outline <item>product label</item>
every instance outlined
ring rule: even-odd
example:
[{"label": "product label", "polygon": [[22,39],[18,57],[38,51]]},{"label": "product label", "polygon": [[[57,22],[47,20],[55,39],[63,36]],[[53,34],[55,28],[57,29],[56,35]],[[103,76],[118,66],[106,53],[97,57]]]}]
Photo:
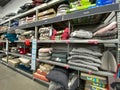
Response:
[{"label": "product label", "polygon": [[36,55],[37,45],[37,41],[38,40],[34,39],[32,41],[32,57],[31,61],[32,59],[31,65],[31,69],[34,70],[36,69]]}]

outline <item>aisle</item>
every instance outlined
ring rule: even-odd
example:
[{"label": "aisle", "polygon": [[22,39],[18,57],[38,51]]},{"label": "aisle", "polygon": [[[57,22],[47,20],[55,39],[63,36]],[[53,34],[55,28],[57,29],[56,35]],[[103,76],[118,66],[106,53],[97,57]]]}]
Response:
[{"label": "aisle", "polygon": [[21,74],[16,72],[5,66],[1,64],[0,65],[0,90],[47,90],[47,87],[44,86],[39,84],[39,83],[36,82],[31,79],[29,79],[29,78],[24,76]]}]

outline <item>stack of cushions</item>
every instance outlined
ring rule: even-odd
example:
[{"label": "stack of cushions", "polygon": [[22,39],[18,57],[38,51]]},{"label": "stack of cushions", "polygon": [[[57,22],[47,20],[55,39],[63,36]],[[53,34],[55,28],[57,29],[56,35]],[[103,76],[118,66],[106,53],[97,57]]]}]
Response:
[{"label": "stack of cushions", "polygon": [[98,69],[98,67],[100,67],[102,62],[101,62],[100,58],[102,55],[100,52],[85,48],[73,48],[71,52],[70,51],[70,56],[68,58],[68,63],[72,65],[78,66],[83,68],[87,68],[88,69],[97,71]]},{"label": "stack of cushions", "polygon": [[34,15],[30,17],[31,16],[29,16],[19,19],[19,26],[30,23],[34,22],[36,19],[36,15]]},{"label": "stack of cushions", "polygon": [[8,30],[6,34],[5,32],[5,39],[6,37],[9,41],[14,42],[16,40],[18,40],[17,35],[15,32],[15,30]]},{"label": "stack of cushions", "polygon": [[8,63],[11,67],[15,67],[18,66],[19,62],[20,64],[19,58],[14,58],[16,59],[10,59],[9,58]]},{"label": "stack of cushions", "polygon": [[49,87],[49,89],[47,90],[75,90],[77,88],[78,82],[78,77],[75,73],[71,73],[69,74],[67,70],[61,67],[56,67],[50,71],[47,75],[47,77],[50,81],[51,80]]},{"label": "stack of cushions", "polygon": [[52,56],[51,60],[63,63],[67,63],[67,52],[59,52],[61,51],[58,52],[54,51],[52,52]]},{"label": "stack of cushions", "polygon": [[25,3],[24,5],[20,6],[20,8],[17,13],[20,14],[18,13],[23,13],[33,8],[35,6],[31,3]]},{"label": "stack of cushions", "polygon": [[61,15],[65,15],[67,10],[69,9],[69,5],[67,4],[63,4],[59,5],[59,6],[57,10],[57,16]]},{"label": "stack of cushions", "polygon": [[34,35],[34,31],[30,30],[31,31],[25,31],[21,30],[21,32],[17,30],[15,31],[19,32],[18,35],[18,39],[21,40],[29,39],[33,39]]},{"label": "stack of cushions", "polygon": [[101,59],[102,63],[101,67],[99,67],[103,70],[112,72],[116,72],[117,68],[117,65],[116,60],[113,54],[109,51],[105,51],[104,53],[103,51],[103,55]]},{"label": "stack of cushions", "polygon": [[34,35],[34,31],[30,30],[31,31],[25,31],[20,35],[25,36],[25,39],[33,39]]},{"label": "stack of cushions", "polygon": [[70,36],[72,37],[69,39],[89,39],[93,37],[93,36],[92,32],[80,29],[80,30],[72,32]]},{"label": "stack of cushions", "polygon": [[50,60],[51,58],[51,54],[53,49],[51,48],[40,48],[38,52],[38,59],[41,60]]},{"label": "stack of cushions", "polygon": [[23,58],[19,58],[19,60],[23,65],[28,66],[30,65],[31,60],[29,59]]},{"label": "stack of cushions", "polygon": [[37,79],[43,80],[47,82],[49,82],[49,81],[46,77],[46,75],[50,72],[51,68],[52,70],[54,66],[47,64],[40,64],[38,69],[36,70],[38,71],[33,74],[34,76],[34,78],[39,78]]},{"label": "stack of cushions", "polygon": [[107,39],[105,40],[109,39],[113,39],[117,38],[117,31],[118,33],[117,26],[117,22],[114,21],[108,24],[101,25],[97,28],[96,29],[93,35],[95,37],[93,38],[102,39]]},{"label": "stack of cushions", "polygon": [[67,26],[64,30],[59,30],[59,31],[54,29],[52,33],[51,40],[67,40],[69,37],[70,30]]},{"label": "stack of cushions", "polygon": [[50,40],[50,36],[52,35],[52,27],[42,27],[44,28],[40,28],[39,31],[40,35],[39,39],[42,40]]},{"label": "stack of cushions", "polygon": [[38,13],[38,19],[41,20],[42,20],[54,17],[56,16],[56,13],[54,9],[52,8],[47,10],[46,10],[42,12]]}]

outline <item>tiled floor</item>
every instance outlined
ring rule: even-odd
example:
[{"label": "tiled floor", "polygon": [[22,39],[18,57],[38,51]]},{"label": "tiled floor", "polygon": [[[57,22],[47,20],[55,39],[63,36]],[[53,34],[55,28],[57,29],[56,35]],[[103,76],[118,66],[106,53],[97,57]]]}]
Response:
[{"label": "tiled floor", "polygon": [[48,90],[46,86],[45,88],[45,86],[40,84],[41,83],[38,83],[27,77],[9,68],[8,67],[1,64],[0,65],[0,90]]}]

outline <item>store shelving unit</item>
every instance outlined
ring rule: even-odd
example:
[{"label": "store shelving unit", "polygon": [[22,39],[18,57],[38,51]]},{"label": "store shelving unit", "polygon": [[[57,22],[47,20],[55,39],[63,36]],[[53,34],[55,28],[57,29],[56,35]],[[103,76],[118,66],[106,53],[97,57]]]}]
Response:
[{"label": "store shelving unit", "polygon": [[113,73],[102,71],[94,71],[83,68],[80,68],[80,67],[67,64],[56,62],[48,60],[39,60],[39,59],[36,61],[41,62],[51,64],[59,66],[64,67],[67,69],[79,70],[80,71],[89,73],[98,75],[103,76],[113,76]]},{"label": "store shelving unit", "polygon": [[[71,21],[70,20],[84,17],[88,16],[101,14],[115,12],[117,13],[117,17],[119,16],[119,12],[117,11],[120,11],[120,5],[118,2],[117,4],[113,4],[99,7],[94,8],[85,10],[76,11],[72,13],[66,14],[67,15],[56,16],[52,18],[47,19],[39,21],[40,20],[37,20],[34,22],[19,26],[14,27],[10,27],[9,30],[18,29],[23,29],[28,28],[35,27],[35,31],[37,34],[38,28],[39,26],[51,24],[59,22],[67,21]],[[88,39],[85,40],[43,40],[45,41],[41,40],[37,40],[38,45],[39,44],[43,43],[41,44],[48,44],[48,43],[52,44],[56,43],[57,44],[67,44],[68,47],[71,44],[92,44],[90,43],[95,44],[119,44],[119,39],[107,40],[106,40]],[[88,70],[84,68],[80,68],[80,67],[67,64],[57,62],[46,60],[41,60],[37,59],[37,62],[39,62],[51,64],[59,66],[64,67],[67,69],[69,68],[75,70],[88,73],[93,74],[99,75],[102,76],[112,76],[115,74],[111,73],[102,71],[94,71]],[[23,17],[28,15],[33,12],[37,13],[39,9],[40,10],[43,10],[41,9],[47,8],[53,5],[63,2],[65,0],[51,0],[53,1],[34,8],[24,13],[18,15],[7,20],[0,23],[0,25],[3,25],[4,23],[8,23],[17,18]],[[29,56],[13,53],[6,51],[8,56],[9,54],[11,55],[18,56],[30,59],[32,59],[32,57],[27,57]],[[11,67],[11,68],[12,68],[19,72],[23,73],[28,76],[32,77],[32,76],[30,73],[29,75],[25,72],[23,72],[17,68],[15,68]],[[26,41],[24,40],[20,40],[22,41],[15,41],[15,43],[19,43],[17,42],[23,43]],[[0,42],[4,42],[7,43],[7,41],[5,40],[1,41]],[[49,85],[49,83],[42,81],[41,82],[45,83]],[[6,53],[4,51],[0,50],[0,52]],[[37,39],[37,36],[35,35],[36,38],[34,39]],[[117,57],[117,61],[120,62],[118,59]],[[120,26],[119,22],[118,25],[119,26]],[[8,50],[7,46],[6,49],[7,50]],[[119,18],[118,21],[120,22]],[[35,53],[37,50],[36,48]],[[29,41],[32,42],[32,41],[33,40]],[[9,65],[7,64],[9,67],[10,67]],[[38,80],[35,78],[34,78],[34,79]],[[120,52],[120,49],[118,49],[119,50]],[[103,17],[104,19],[104,16]],[[118,28],[119,30],[119,27]]]},{"label": "store shelving unit", "polygon": [[[114,4],[105,6],[99,7],[97,7],[92,9],[84,10],[77,11],[73,13],[61,16],[57,16],[53,18],[48,19],[40,21],[35,21],[37,22],[30,23],[23,25],[15,27],[10,28],[11,30],[15,29],[19,29],[20,27],[20,29],[24,28],[28,28],[42,25],[49,24],[53,23],[60,22],[73,19],[77,18],[81,18],[82,17],[94,15],[98,14],[107,13],[114,11],[119,11],[119,4]],[[9,21],[15,18],[17,18],[20,16],[17,17],[17,16],[13,18],[9,20]],[[3,21],[0,25],[4,23],[8,21],[6,21],[4,22]]]},{"label": "store shelving unit", "polygon": [[36,42],[41,43],[87,43],[85,44],[89,43],[87,44],[91,43],[95,44],[96,42],[96,44],[103,43],[118,43],[118,39],[106,40],[102,40],[94,39],[91,39],[87,40],[43,40],[45,41],[39,40]]}]

